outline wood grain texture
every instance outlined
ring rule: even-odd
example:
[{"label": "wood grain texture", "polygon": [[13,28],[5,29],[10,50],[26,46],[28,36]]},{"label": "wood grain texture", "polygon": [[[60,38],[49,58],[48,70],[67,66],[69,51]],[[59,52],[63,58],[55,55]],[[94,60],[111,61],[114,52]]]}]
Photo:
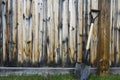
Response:
[{"label": "wood grain texture", "polygon": [[0,62],[5,66],[60,66],[64,67],[69,66],[73,66],[76,61],[80,63],[82,62],[82,54],[84,54],[86,46],[87,39],[89,34],[90,24],[90,9],[98,9],[98,4],[101,11],[101,15],[100,20],[96,19],[94,25],[93,33],[90,45],[90,64],[95,67],[99,58],[103,59],[103,63],[101,62],[100,64],[104,65],[104,61],[106,62],[105,64],[107,64],[109,59],[110,66],[120,66],[119,64],[120,60],[120,39],[119,34],[120,36],[119,25],[120,22],[119,17],[119,4],[119,0],[64,0],[0,0],[0,10],[0,39],[1,43],[0,48]]},{"label": "wood grain texture", "polygon": [[[38,1],[33,0],[32,5],[33,5],[32,12],[33,14],[32,15],[34,16],[32,17],[32,34],[31,35],[33,39],[33,41],[32,41],[33,43],[32,43],[33,45],[32,46],[33,46],[33,51],[32,51],[32,61],[33,63],[37,63],[38,60],[39,60],[39,51],[38,51],[38,48],[39,46],[38,46],[38,41],[39,39],[38,39],[39,37],[38,36],[40,35],[38,33],[39,32],[39,28],[38,27],[40,27],[39,22],[40,22],[40,16],[38,16],[40,14],[38,13],[40,8],[39,6],[40,5],[40,2]],[[39,3],[39,4],[38,4]],[[32,35],[33,35],[33,36]]]},{"label": "wood grain texture", "polygon": [[83,35],[82,37],[83,33],[82,32],[83,28],[82,30],[83,26],[82,22],[83,20],[82,21],[83,16],[82,12],[83,10],[83,6],[80,4],[82,4],[82,0],[78,0],[78,24],[77,37],[78,37],[77,40],[77,46],[78,50],[77,48],[78,52],[78,59],[77,57],[78,60],[77,61],[81,63],[82,61],[82,56],[83,48],[82,50],[83,46],[82,41]]},{"label": "wood grain texture", "polygon": [[63,53],[62,54],[62,61],[63,65],[67,64],[67,59],[68,61],[67,57],[68,59],[68,52],[67,54],[68,46],[68,25],[69,21],[68,23],[69,19],[68,21],[69,17],[68,19],[69,15],[68,16],[69,12],[69,5],[67,4],[69,4],[68,0],[64,0],[66,1],[63,1],[63,11],[62,15],[63,13],[62,17],[63,21],[62,19],[62,25],[63,23],[62,28],[62,46],[63,44],[62,49]]},{"label": "wood grain texture", "polygon": [[117,63],[119,63],[120,61],[120,0],[118,0],[117,5],[118,3],[118,7],[117,18]]},{"label": "wood grain texture", "polygon": [[54,50],[55,54],[54,56],[55,56],[54,60],[55,58],[55,63],[58,63],[59,58],[58,47],[58,13],[59,5],[58,7],[59,3],[58,5],[59,0],[54,0],[54,19],[55,23],[54,21],[55,25],[55,31],[54,36],[55,34],[55,40],[54,38],[55,42],[54,41],[55,45],[54,43],[55,48]]},{"label": "wood grain texture", "polygon": [[75,6],[75,0],[70,0],[69,3],[70,19],[70,27],[69,31],[71,32],[69,32],[70,36],[69,43],[70,47],[69,45],[70,53],[69,52],[70,56],[71,62],[75,61],[75,55],[76,49],[75,44],[76,40],[74,39],[76,39],[75,35],[76,27],[76,14],[75,16],[76,12],[75,9],[76,11]]},{"label": "wood grain texture", "polygon": [[[39,0],[39,4],[38,8],[39,6],[38,10],[39,14],[37,15],[39,16],[38,19],[39,23],[38,21],[39,25],[38,30],[39,35],[38,37],[39,41],[38,39],[38,44],[39,58],[39,62],[43,61],[42,60],[42,50],[43,52],[42,47],[42,38],[43,32],[42,27],[43,29],[42,25],[43,27],[43,1],[41,0]],[[34,53],[33,52],[33,54],[34,54]]]},{"label": "wood grain texture", "polygon": [[99,28],[100,26],[99,30],[99,34],[100,32],[99,37],[99,41],[100,39],[99,46],[99,58],[98,56],[99,60],[99,64],[98,62],[99,66],[98,69],[99,67],[99,73],[102,77],[102,75],[106,75],[109,71],[109,55],[110,53],[109,52],[110,48],[109,50],[110,38],[110,1],[108,0],[99,0],[99,8],[101,11],[100,19],[99,20],[99,25],[100,23]]},{"label": "wood grain texture", "polygon": [[23,51],[23,13],[22,0],[19,0],[18,8],[17,12],[18,10],[18,16],[17,14],[18,19],[18,23],[17,21],[18,27],[17,25],[18,29],[18,36],[17,34],[18,38],[18,46],[17,44],[18,48],[18,62],[22,63],[24,58]]},{"label": "wood grain texture", "polygon": [[47,20],[47,47],[48,47],[47,49],[48,53],[47,51],[48,56],[47,54],[48,57],[47,60],[48,58],[48,63],[53,62],[54,46],[54,16],[53,18],[54,14],[53,11],[54,7],[53,6],[54,0],[49,0],[48,2],[48,7],[47,5],[48,9],[47,13],[48,11]]},{"label": "wood grain texture", "polygon": [[2,19],[3,23],[2,21],[3,33],[3,61],[6,61],[6,54],[7,44],[6,46],[7,42],[7,33],[6,24],[6,0],[3,0],[1,1],[5,3],[5,4],[2,4]]},{"label": "wood grain texture", "polygon": [[3,62],[3,45],[2,47],[3,42],[3,38],[2,33],[3,35],[2,22],[2,0],[0,0],[0,66],[4,65],[2,64]]},{"label": "wood grain texture", "polygon": [[12,10],[13,14],[12,17],[13,15],[12,20],[13,21],[12,24],[13,28],[12,33],[13,37],[12,35],[13,47],[13,59],[17,57],[17,1],[15,0],[11,3],[14,4],[12,6]]},{"label": "wood grain texture", "polygon": [[[91,63],[92,65],[95,64],[97,55],[97,51],[98,41],[98,18],[100,17],[97,17],[94,22],[94,26],[92,39],[91,42],[91,51],[90,49],[91,53]],[[92,2],[91,9],[98,10],[98,0],[92,0]],[[93,13],[93,15],[94,17],[98,15],[100,13]]]}]

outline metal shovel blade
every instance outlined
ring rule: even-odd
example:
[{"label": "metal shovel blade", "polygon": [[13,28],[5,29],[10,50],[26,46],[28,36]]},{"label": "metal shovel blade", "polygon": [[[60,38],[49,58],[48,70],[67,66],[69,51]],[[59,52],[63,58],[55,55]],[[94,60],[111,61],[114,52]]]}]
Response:
[{"label": "metal shovel blade", "polygon": [[75,72],[78,79],[79,80],[87,80],[90,74],[90,66],[87,65],[83,63],[79,64],[80,63],[76,63],[76,68]]}]

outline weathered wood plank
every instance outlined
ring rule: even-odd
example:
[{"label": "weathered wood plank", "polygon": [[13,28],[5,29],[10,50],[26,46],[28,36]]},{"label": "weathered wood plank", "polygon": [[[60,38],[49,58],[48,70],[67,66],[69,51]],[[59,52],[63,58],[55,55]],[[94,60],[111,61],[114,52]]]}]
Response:
[{"label": "weathered wood plank", "polygon": [[54,0],[54,16],[55,30],[55,34],[54,32],[55,38],[54,37],[55,41],[55,45],[54,43],[55,49],[54,47],[55,56],[54,54],[55,59],[54,57],[55,61],[55,63],[58,63],[59,58],[58,45],[58,7],[59,3],[58,5],[59,0]]},{"label": "weathered wood plank", "polygon": [[100,19],[99,20],[99,25],[100,23],[99,28],[100,26],[99,31],[99,41],[100,39],[99,46],[99,59],[98,63],[99,67],[98,65],[99,71],[99,73],[102,77],[102,75],[106,75],[109,71],[109,53],[110,55],[109,51],[110,37],[110,1],[108,0],[99,0],[99,8],[101,11]]},{"label": "weathered wood plank", "polygon": [[117,43],[118,37],[118,0],[116,0],[115,3],[115,11],[116,9],[115,18],[116,22],[114,23],[116,24],[115,27],[115,40],[114,38],[115,42],[115,52],[116,64],[114,65],[118,65],[119,64],[119,60],[118,47],[118,41]]},{"label": "weathered wood plank", "polygon": [[11,45],[12,49],[12,55],[13,53],[12,59],[16,61],[14,62],[17,62],[17,7],[18,9],[17,4],[18,2],[15,0],[13,0],[12,5],[12,33],[11,31],[12,35],[12,47]]},{"label": "weathered wood plank", "polygon": [[25,62],[27,58],[28,53],[26,52],[27,50],[27,40],[25,39],[28,39],[27,34],[28,34],[27,29],[28,25],[26,19],[27,16],[26,11],[26,1],[28,0],[23,0],[22,4],[23,12],[22,11],[23,19],[22,28],[23,26],[22,30],[23,34],[23,43],[22,41],[23,45],[23,58],[24,56],[23,61]]},{"label": "weathered wood plank", "polygon": [[47,36],[47,30],[46,32],[47,28],[47,20],[46,22],[47,18],[47,0],[44,0],[43,3],[43,17],[42,21],[43,19],[42,24],[43,24],[42,29],[43,34],[42,35],[42,51],[43,49],[42,54],[42,58],[41,56],[42,60],[41,58],[42,62],[46,63],[47,57],[47,45],[46,40],[47,42],[46,38],[47,40],[46,34]]},{"label": "weathered wood plank", "polygon": [[111,1],[110,14],[110,66],[111,66],[113,61],[112,56],[112,23],[113,19],[112,21],[113,16],[112,18],[113,12],[113,6],[112,8],[113,4],[113,0],[111,0]]},{"label": "weathered wood plank", "polygon": [[7,56],[7,60],[6,64],[7,64],[12,61],[12,57],[11,46],[11,41],[12,43],[11,38],[12,38],[11,33],[11,26],[12,28],[11,23],[11,0],[7,0],[6,3],[6,12],[7,10],[6,14],[7,12],[6,17],[7,17],[6,20],[7,18],[6,24],[7,28],[6,26],[7,30],[7,46],[6,44],[7,50],[6,54]]},{"label": "weathered wood plank", "polygon": [[[36,4],[35,0],[33,0],[32,3],[32,39],[33,37],[32,43],[32,53],[31,58],[32,60],[31,61],[34,65],[35,60],[34,62],[34,53],[35,55],[34,51],[35,53],[35,48],[34,43],[36,42],[34,42],[35,30],[36,23],[38,23],[37,20],[34,19],[38,19],[35,17],[37,16],[37,12],[34,11],[36,11],[35,7],[36,9],[36,5],[35,2]],[[34,35],[34,36],[33,36],[33,35]]]},{"label": "weathered wood plank", "polygon": [[68,16],[69,12],[68,8],[69,9],[68,7],[70,6],[68,6],[69,4],[68,0],[64,0],[66,1],[63,1],[63,7],[62,20],[63,18],[62,22],[63,26],[62,24],[62,33],[63,31],[62,36],[62,50],[63,48],[62,52],[63,50],[62,57],[62,63],[63,65],[67,64],[67,62],[68,54],[67,53],[68,47],[67,43],[68,45],[68,25],[69,21],[68,23],[69,19],[68,21],[69,17],[68,19],[69,15]]},{"label": "weathered wood plank", "polygon": [[27,62],[31,59],[30,58],[29,55],[30,57],[29,49],[29,45],[31,42],[29,39],[29,33],[30,19],[30,14],[29,16],[30,12],[30,0],[23,0],[23,51],[24,57],[24,61]]},{"label": "weathered wood plank", "polygon": [[41,0],[39,0],[39,13],[38,17],[39,15],[38,21],[39,19],[39,37],[38,35],[39,39],[38,41],[39,41],[38,45],[39,43],[39,62],[43,61],[42,60],[43,54],[42,56],[43,50],[43,42],[42,44],[43,40],[43,1]]},{"label": "weathered wood plank", "polygon": [[53,62],[54,48],[54,14],[53,10],[54,6],[53,8],[54,0],[49,0],[48,3],[48,7],[47,5],[48,9],[47,22],[48,26],[47,24],[47,30],[48,28],[47,33],[48,31],[47,35],[47,39],[48,51],[47,49],[48,53],[48,63]]},{"label": "weathered wood plank", "polygon": [[117,54],[118,64],[120,61],[120,0],[118,0],[117,4],[118,2],[118,7],[117,20]]},{"label": "weathered wood plank", "polygon": [[39,39],[38,34],[39,36],[38,31],[39,30],[38,27],[40,27],[39,24],[39,20],[37,20],[41,17],[38,17],[39,12],[38,14],[39,9],[39,5],[40,5],[39,1],[37,1],[33,0],[32,5],[33,5],[32,10],[33,15],[32,13],[33,17],[32,18],[32,26],[33,26],[32,30],[33,28],[31,36],[33,33],[33,46],[32,59],[33,65],[35,62],[36,64],[39,59],[39,55],[38,46],[38,39],[39,41],[38,37]]},{"label": "weathered wood plank", "polygon": [[[33,3],[32,0],[29,0],[29,4],[28,5],[29,7],[28,7],[29,14],[28,15],[30,16],[28,17],[29,18],[29,26],[28,26],[28,41],[27,44],[28,44],[29,61],[31,63],[32,62],[32,51],[33,51],[32,39],[33,39],[33,36],[32,36],[32,28],[33,26],[32,26],[32,8],[33,8]],[[38,59],[36,58],[38,60]],[[37,57],[38,57],[38,56]]]},{"label": "weathered wood plank", "polygon": [[18,37],[18,46],[17,44],[18,48],[18,62],[23,63],[24,59],[23,61],[24,57],[23,52],[24,49],[23,48],[23,27],[24,29],[23,24],[23,9],[22,5],[23,7],[22,2],[23,4],[22,0],[20,0],[18,1],[19,5],[18,3],[18,10],[17,8],[18,16],[17,14],[18,20],[17,24],[18,30],[17,32],[19,33],[17,33]]},{"label": "weathered wood plank", "polygon": [[111,37],[112,41],[111,39],[112,43],[111,45],[112,49],[111,57],[112,61],[112,67],[114,65],[115,59],[115,54],[114,56],[115,48],[115,47],[114,34],[115,36],[114,32],[115,34],[114,30],[115,20],[115,0],[112,0],[112,24],[111,31],[112,29],[111,33],[112,31]]},{"label": "weathered wood plank", "polygon": [[[83,36],[82,34],[82,39],[83,43],[82,41],[83,45],[83,53],[82,54],[86,53],[85,52],[87,39],[87,29],[88,23],[87,19],[88,21],[87,10],[87,0],[83,0],[82,3],[83,10],[82,11],[83,15],[82,18],[83,16],[82,20],[82,24],[83,26],[82,30]],[[83,58],[83,55],[82,56]]]},{"label": "weathered wood plank", "polygon": [[114,3],[114,13],[113,18],[114,16],[113,21],[113,28],[114,32],[113,30],[114,34],[113,32],[114,36],[114,65],[118,64],[117,63],[117,54],[116,50],[117,46],[117,29],[116,31],[117,27],[117,0],[115,0]]},{"label": "weathered wood plank", "polygon": [[78,28],[77,35],[78,39],[77,37],[78,44],[77,42],[78,54],[78,60],[77,61],[81,63],[82,61],[82,51],[83,53],[82,46],[83,48],[82,39],[83,38],[82,34],[83,36],[82,31],[83,26],[82,21],[83,15],[82,17],[83,13],[82,15],[83,8],[82,3],[83,1],[82,0],[78,0]]},{"label": "weathered wood plank", "polygon": [[70,28],[69,32],[70,30],[69,35],[70,33],[69,43],[70,47],[69,45],[70,49],[70,54],[69,52],[70,56],[71,62],[75,61],[76,59],[75,60],[76,54],[75,55],[76,49],[76,45],[75,47],[76,42],[75,44],[76,40],[75,34],[76,28],[76,13],[75,9],[76,11],[75,6],[75,0],[70,0],[69,3],[70,19]]},{"label": "weathered wood plank", "polygon": [[3,61],[6,61],[6,52],[7,46],[6,48],[7,40],[7,34],[6,21],[6,0],[2,0],[2,19],[3,23],[2,21],[3,31]]},{"label": "weathered wood plank", "polygon": [[[87,6],[85,8],[86,9],[86,12],[85,13],[86,15],[85,15],[85,30],[86,30],[86,34],[87,36],[86,36],[86,42],[87,42],[88,39],[88,37],[90,33],[90,22],[92,22],[90,21],[90,11],[92,6],[92,2],[93,0],[86,0],[86,4],[85,5]],[[89,53],[90,55],[88,55],[90,57],[90,61],[89,62],[92,64],[93,64],[93,59],[94,59],[94,56],[93,55],[94,53],[93,53],[94,47],[93,47],[94,42],[93,42],[93,36],[92,36],[90,41],[91,41],[91,44],[90,44],[90,53]],[[84,46],[86,47],[87,45]],[[87,44],[87,43],[86,43]]]},{"label": "weathered wood plank", "polygon": [[59,4],[58,2],[59,6],[58,17],[58,36],[59,34],[58,38],[59,52],[59,62],[60,60],[59,64],[62,60],[61,61],[62,58],[62,53],[63,55],[62,51],[63,53],[62,49],[63,51],[62,46],[62,27],[63,27],[62,23],[62,19],[63,7],[63,1],[61,0],[59,0]]},{"label": "weathered wood plank", "polygon": [[[97,52],[98,38],[98,34],[97,36],[98,32],[98,19],[99,18],[95,19],[94,23],[93,34],[92,38],[91,42],[92,40],[91,49],[91,56],[90,57],[94,59],[91,59],[91,63],[93,66],[95,62],[96,63]],[[91,10],[92,9],[98,10],[98,0],[92,0]],[[94,13],[93,16],[96,16],[100,13]]]},{"label": "weathered wood plank", "polygon": [[2,19],[2,0],[0,0],[0,66],[2,66],[3,60],[3,35],[2,37],[3,32]]}]

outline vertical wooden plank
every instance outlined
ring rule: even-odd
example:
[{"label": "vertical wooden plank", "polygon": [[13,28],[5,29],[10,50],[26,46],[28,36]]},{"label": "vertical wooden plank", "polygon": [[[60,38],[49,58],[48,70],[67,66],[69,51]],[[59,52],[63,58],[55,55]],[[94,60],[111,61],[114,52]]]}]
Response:
[{"label": "vertical wooden plank", "polygon": [[47,17],[46,21],[49,17],[49,19],[47,23],[47,63],[50,63],[51,62],[52,54],[53,54],[52,50],[52,46],[51,39],[52,41],[52,36],[51,31],[52,33],[51,29],[52,31],[51,19],[52,21],[52,15],[51,17],[52,13],[51,15],[52,11],[52,6],[51,8],[52,4],[52,0],[48,0],[47,5],[48,10],[47,8],[48,12],[47,10]]},{"label": "vertical wooden plank", "polygon": [[58,45],[58,7],[59,3],[58,5],[59,0],[54,0],[54,15],[55,27],[55,34],[54,32],[55,38],[55,45],[54,43],[55,49],[54,48],[55,56],[54,54],[55,57],[55,62],[58,63],[59,58]]},{"label": "vertical wooden plank", "polygon": [[115,62],[116,60],[115,64],[116,62],[115,66],[119,65],[119,57],[118,50],[117,46],[118,48],[117,44],[118,46],[117,42],[118,38],[117,40],[118,36],[118,0],[116,0],[115,3],[115,12],[116,10],[115,15],[115,40],[114,38],[115,42]]},{"label": "vertical wooden plank", "polygon": [[[25,62],[29,62],[30,60],[30,53],[31,55],[30,49],[30,45],[32,41],[31,40],[31,30],[30,21],[31,17],[30,8],[31,7],[33,6],[31,4],[30,6],[31,2],[30,0],[23,0],[23,49],[24,47],[23,51],[24,49],[23,55],[24,53],[24,60]],[[29,29],[30,29],[30,30],[29,31]]]},{"label": "vertical wooden plank", "polygon": [[11,46],[11,28],[12,30],[11,23],[11,0],[7,0],[6,3],[7,7],[6,5],[7,15],[6,13],[7,19],[7,50],[6,54],[7,56],[7,60],[6,64],[12,61],[12,57]]},{"label": "vertical wooden plank", "polygon": [[[85,49],[86,49],[86,41],[87,41],[87,26],[88,26],[87,24],[88,24],[87,18],[88,19],[88,16],[86,14],[87,14],[87,0],[84,0],[82,2],[83,5],[82,5],[82,8],[83,8],[82,25],[83,25],[82,32],[84,34],[82,35],[82,41],[83,41],[83,54],[85,53]],[[83,55],[82,56],[83,56]]]},{"label": "vertical wooden plank", "polygon": [[[87,41],[89,35],[90,27],[90,21],[91,23],[90,18],[90,14],[89,16],[92,4],[92,0],[86,0],[85,6],[86,4],[85,10],[86,8],[85,15],[85,27],[86,33],[84,34],[86,34],[85,38],[86,36],[86,41]],[[93,52],[94,48],[93,50],[93,44],[94,44],[92,39],[94,38],[92,36],[91,40],[90,53],[89,58],[90,56],[90,61],[89,61],[92,65],[93,63],[93,58],[94,60]],[[86,44],[87,44],[88,43],[86,43]],[[86,45],[85,46],[86,48]]]},{"label": "vertical wooden plank", "polygon": [[39,62],[43,62],[42,61],[43,54],[42,56],[43,50],[43,42],[42,44],[43,36],[43,1],[41,0],[39,0],[39,16],[38,14],[39,18],[38,16],[39,24],[39,37],[38,35],[39,39],[39,43],[38,41],[39,47]]},{"label": "vertical wooden plank", "polygon": [[[28,24],[29,22],[28,31],[28,39],[27,43],[28,47],[29,59],[30,64],[32,61],[32,53],[33,49],[32,40],[33,39],[32,34],[32,26],[33,28],[32,23],[32,12],[33,4],[32,0],[28,0],[28,7],[29,5],[28,10],[28,16],[29,20]],[[37,60],[39,59],[37,58],[36,58]],[[37,42],[37,41],[36,40],[36,42]],[[37,53],[36,52],[36,54],[37,54]],[[37,57],[38,57],[38,56],[37,55]]]},{"label": "vertical wooden plank", "polygon": [[58,36],[59,34],[58,38],[59,42],[58,40],[59,46],[59,60],[61,63],[62,53],[62,18],[63,6],[63,1],[61,0],[59,0],[59,4],[58,2],[59,6],[58,19]]},{"label": "vertical wooden plank", "polygon": [[115,0],[115,6],[114,11],[115,9],[114,22],[114,66],[117,66],[118,61],[117,54],[117,16],[118,18],[117,14],[118,12],[117,8],[118,10],[117,5],[118,7],[117,3],[118,4],[117,0]]},{"label": "vertical wooden plank", "polygon": [[117,20],[117,55],[118,63],[120,63],[120,0],[116,0],[118,1],[117,4],[118,2],[118,7]]},{"label": "vertical wooden plank", "polygon": [[[12,37],[12,43],[11,48],[12,46],[12,55],[13,53],[12,60],[15,62],[17,62],[17,2],[18,1],[14,0],[10,3],[12,3],[12,28],[11,26],[12,30],[12,33],[11,31]],[[16,64],[15,63],[15,65],[16,65]]]},{"label": "vertical wooden plank", "polygon": [[63,50],[62,57],[62,62],[64,66],[67,62],[68,55],[67,54],[68,44],[67,46],[68,42],[68,20],[69,22],[68,18],[69,20],[68,16],[69,17],[68,13],[69,15],[68,8],[69,10],[68,6],[69,8],[68,4],[69,4],[68,0],[64,0],[66,1],[63,1],[63,7],[62,20],[63,18],[62,23],[63,25],[62,30],[63,34],[62,32],[62,50],[63,48],[62,52]]},{"label": "vertical wooden plank", "polygon": [[83,36],[82,31],[83,26],[82,23],[82,17],[83,13],[82,15],[83,7],[82,5],[83,1],[84,0],[78,0],[78,17],[77,15],[78,19],[78,30],[77,35],[78,39],[77,37],[78,41],[77,39],[78,43],[77,45],[79,46],[77,46],[78,50],[78,60],[77,61],[81,63],[82,61],[82,51],[83,53],[82,48],[82,44],[83,46],[82,41],[82,34]]},{"label": "vertical wooden plank", "polygon": [[28,54],[26,53],[27,49],[26,51],[27,47],[26,48],[27,44],[26,46],[27,40],[26,39],[28,38],[27,35],[28,34],[27,29],[28,26],[26,20],[27,15],[26,12],[26,1],[28,0],[23,0],[22,3],[23,13],[22,11],[23,17],[23,21],[22,25],[23,29],[22,27],[23,37],[23,43],[22,41],[23,45],[23,58],[24,56],[23,61],[26,62],[27,56]]},{"label": "vertical wooden plank", "polygon": [[18,23],[17,21],[18,27],[17,25],[18,29],[18,34],[17,32],[18,36],[18,45],[17,43],[18,49],[18,62],[21,63],[25,60],[22,59],[24,58],[23,51],[23,13],[22,15],[23,11],[23,6],[22,8],[23,4],[22,6],[23,2],[22,1],[24,0],[20,0],[18,1],[19,5],[18,3],[18,10],[17,8],[18,16],[17,14],[18,19]]},{"label": "vertical wooden plank", "polygon": [[98,65],[99,73],[101,76],[108,74],[109,70],[109,50],[110,36],[110,0],[99,0],[99,8],[101,11],[100,19],[99,20],[99,25],[100,23],[99,28],[100,26],[99,31],[99,41],[100,39],[99,46],[99,64],[98,62],[99,67]]},{"label": "vertical wooden plank", "polygon": [[38,23],[38,17],[39,19],[38,12],[39,11],[38,4],[39,6],[38,2],[40,1],[33,0],[32,3],[32,24],[33,28],[32,29],[33,39],[32,43],[33,41],[33,46],[32,59],[33,64],[37,63],[39,59],[38,45],[38,39],[39,41],[38,37],[39,33],[38,35],[38,29],[39,31],[38,26],[39,28]]},{"label": "vertical wooden plank", "polygon": [[[97,45],[98,41],[98,34],[97,36],[98,32],[98,17],[94,22],[94,26],[92,39],[92,43],[93,43],[91,47],[91,57],[93,57],[92,61],[91,62],[92,66],[96,61],[97,53],[97,47],[98,43]],[[92,0],[91,10],[92,9],[98,10],[98,0]],[[97,14],[99,13],[95,13],[95,14],[92,15],[94,16],[99,15]]]},{"label": "vertical wooden plank", "polygon": [[115,59],[115,54],[114,56],[115,49],[114,36],[114,28],[115,22],[114,24],[115,20],[115,16],[114,18],[115,14],[115,0],[112,0],[112,29],[111,27],[112,32],[111,36],[112,40],[111,39],[112,44],[111,48],[112,46],[112,54],[111,52],[112,57],[111,55],[112,61],[112,67],[114,65]]},{"label": "vertical wooden plank", "polygon": [[112,56],[112,20],[113,16],[112,18],[113,12],[113,0],[111,0],[111,1],[110,14],[110,66],[111,66],[113,61]]},{"label": "vertical wooden plank", "polygon": [[46,22],[49,17],[49,19],[47,23],[47,62],[49,65],[50,61],[50,56],[52,56],[51,47],[52,43],[51,45],[51,39],[50,41],[51,37],[51,34],[52,36],[51,31],[51,18],[52,20],[51,11],[52,9],[51,8],[52,0],[48,0],[47,3],[47,17]]},{"label": "vertical wooden plank", "polygon": [[4,33],[2,33],[3,31],[2,27],[3,29],[2,22],[2,0],[0,0],[0,66],[2,66],[3,58],[3,54],[2,56],[3,52],[3,38],[2,34]]},{"label": "vertical wooden plank", "polygon": [[46,22],[47,18],[47,0],[44,0],[43,3],[43,18],[42,25],[43,23],[42,30],[43,34],[42,35],[42,54],[41,59],[43,63],[44,61],[44,65],[46,62],[46,58],[47,54],[46,56],[47,52],[47,47],[46,38],[47,30],[46,32],[47,28],[46,30],[47,26],[47,20]]},{"label": "vertical wooden plank", "polygon": [[71,62],[75,61],[75,53],[76,49],[75,44],[76,39],[75,41],[76,37],[75,38],[76,25],[76,13],[75,9],[76,11],[75,6],[75,0],[70,0],[69,3],[70,19],[70,31],[69,29],[70,33],[70,38],[69,42],[70,40],[69,46],[70,44],[70,56]]},{"label": "vertical wooden plank", "polygon": [[7,39],[7,35],[6,22],[6,0],[2,0],[2,20],[3,32],[3,61],[6,61],[6,49]]},{"label": "vertical wooden plank", "polygon": [[[32,50],[33,48],[31,58],[32,60],[30,61],[34,64],[35,61],[34,60],[35,48],[34,44],[35,45],[34,43],[36,42],[34,41],[35,33],[35,29],[37,21],[36,18],[37,20],[36,15],[37,17],[36,6],[36,1],[34,0],[32,2],[32,27],[33,25],[32,30],[32,38],[33,38],[32,43],[32,47],[33,45]],[[33,35],[34,35],[34,36],[33,36]]]}]

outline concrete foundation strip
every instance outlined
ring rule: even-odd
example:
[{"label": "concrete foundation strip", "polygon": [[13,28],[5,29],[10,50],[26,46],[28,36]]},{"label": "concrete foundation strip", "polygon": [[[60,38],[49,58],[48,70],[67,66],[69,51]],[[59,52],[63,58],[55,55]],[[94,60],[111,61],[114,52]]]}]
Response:
[{"label": "concrete foundation strip", "polygon": [[[0,67],[0,76],[15,75],[19,75],[26,74],[30,75],[31,74],[37,74],[41,75],[50,74],[62,74],[73,73],[76,68],[65,68],[59,67],[55,68],[51,67],[41,67],[43,68],[39,67],[41,68],[37,67]],[[120,67],[111,67],[110,70],[110,74],[120,74]],[[95,73],[97,72],[97,68],[90,68],[90,72],[94,74]]]}]

